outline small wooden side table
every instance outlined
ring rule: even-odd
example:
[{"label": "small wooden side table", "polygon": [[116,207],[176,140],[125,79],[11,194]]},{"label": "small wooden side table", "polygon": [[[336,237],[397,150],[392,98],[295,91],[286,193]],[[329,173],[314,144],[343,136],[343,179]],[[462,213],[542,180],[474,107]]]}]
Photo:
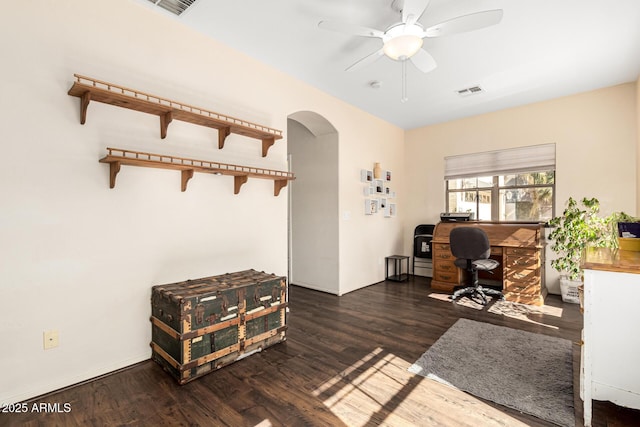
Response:
[{"label": "small wooden side table", "polygon": [[[409,262],[409,256],[397,255],[392,255],[385,258],[385,276],[386,280],[397,281],[399,282],[408,280]],[[389,276],[389,265],[391,261],[394,268],[393,275]],[[406,262],[406,266],[405,273],[401,272],[403,271],[402,265],[404,260]]]}]

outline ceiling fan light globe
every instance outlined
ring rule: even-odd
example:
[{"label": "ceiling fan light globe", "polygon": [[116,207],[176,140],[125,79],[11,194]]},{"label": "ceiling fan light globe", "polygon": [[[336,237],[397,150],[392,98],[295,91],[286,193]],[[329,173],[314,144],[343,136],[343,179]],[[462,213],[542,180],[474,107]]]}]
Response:
[{"label": "ceiling fan light globe", "polygon": [[422,47],[423,43],[423,39],[418,36],[410,34],[404,34],[393,37],[386,41],[383,47],[383,52],[389,57],[395,60],[405,60],[416,54]]}]

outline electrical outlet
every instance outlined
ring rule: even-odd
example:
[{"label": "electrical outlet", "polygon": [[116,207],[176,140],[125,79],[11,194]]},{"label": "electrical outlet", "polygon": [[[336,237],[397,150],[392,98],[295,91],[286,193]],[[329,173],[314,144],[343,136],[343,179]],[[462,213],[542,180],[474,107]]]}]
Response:
[{"label": "electrical outlet", "polygon": [[51,349],[59,346],[59,335],[58,330],[49,330],[43,332],[43,346],[45,350]]}]

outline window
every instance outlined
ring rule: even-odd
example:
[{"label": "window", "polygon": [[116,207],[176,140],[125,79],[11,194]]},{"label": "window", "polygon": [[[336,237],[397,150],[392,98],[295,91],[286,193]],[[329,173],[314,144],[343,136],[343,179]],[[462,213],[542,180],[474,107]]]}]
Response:
[{"label": "window", "polygon": [[446,200],[446,212],[473,212],[475,219],[481,220],[504,221],[543,222],[550,220],[554,215],[555,195],[555,144],[543,145],[450,157],[445,158]]}]

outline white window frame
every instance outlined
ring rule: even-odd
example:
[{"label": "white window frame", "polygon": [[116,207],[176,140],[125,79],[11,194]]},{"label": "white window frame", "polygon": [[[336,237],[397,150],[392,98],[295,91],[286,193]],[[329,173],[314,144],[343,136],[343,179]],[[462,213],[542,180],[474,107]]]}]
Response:
[{"label": "white window frame", "polygon": [[[479,192],[491,191],[491,221],[499,221],[500,199],[500,190],[507,189],[536,188],[551,188],[553,193],[552,202],[552,217],[555,216],[556,198],[555,184],[556,180],[555,167],[555,143],[530,146],[445,157],[445,171],[446,197],[445,204],[447,212],[449,211],[449,197],[451,193],[462,192],[476,192],[476,212],[479,212]],[[535,172],[554,172],[553,184],[539,184],[508,186],[499,186],[499,176]],[[482,187],[453,189],[449,189],[449,180],[468,178],[489,177],[493,177],[493,185],[489,187]]]}]

